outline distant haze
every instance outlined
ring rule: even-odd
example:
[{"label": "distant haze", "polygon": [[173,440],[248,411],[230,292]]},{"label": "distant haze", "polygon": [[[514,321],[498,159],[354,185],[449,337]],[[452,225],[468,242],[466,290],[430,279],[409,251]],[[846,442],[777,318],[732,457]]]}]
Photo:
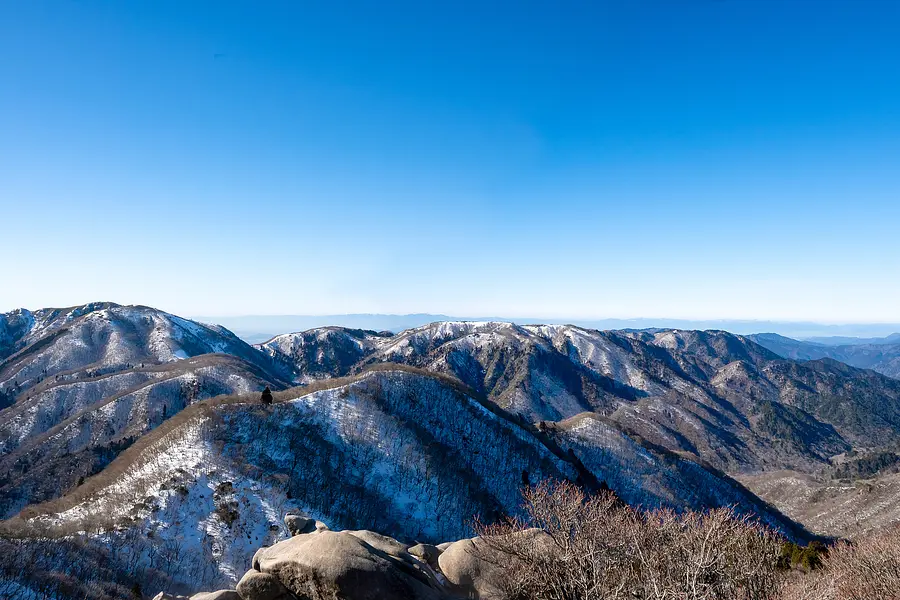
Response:
[{"label": "distant haze", "polygon": [[616,319],[600,319],[596,320],[553,318],[521,318],[496,316],[480,317],[462,317],[439,314],[418,313],[401,315],[387,314],[289,315],[251,315],[226,317],[202,316],[192,317],[200,321],[219,324],[229,329],[250,343],[259,343],[279,334],[306,330],[326,326],[336,326],[381,331],[386,330],[395,332],[437,321],[506,321],[522,324],[570,324],[600,330],[619,329],[674,328],[680,329],[723,330],[738,334],[770,332],[798,339],[816,338],[819,343],[826,343],[825,338],[837,337],[846,338],[881,338],[900,331],[900,323],[823,324],[811,322],[787,322],[752,320],[693,320],[660,318]]}]

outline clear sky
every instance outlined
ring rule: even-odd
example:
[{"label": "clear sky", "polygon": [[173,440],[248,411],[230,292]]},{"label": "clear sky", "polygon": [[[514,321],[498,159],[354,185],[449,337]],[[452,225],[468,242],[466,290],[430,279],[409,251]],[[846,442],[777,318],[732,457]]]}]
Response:
[{"label": "clear sky", "polygon": [[837,322],[900,320],[900,3],[889,0],[630,0],[570,2],[352,2],[9,0],[0,3],[0,311],[106,300],[150,305],[185,315],[388,313],[429,312],[459,315],[801,319]]}]

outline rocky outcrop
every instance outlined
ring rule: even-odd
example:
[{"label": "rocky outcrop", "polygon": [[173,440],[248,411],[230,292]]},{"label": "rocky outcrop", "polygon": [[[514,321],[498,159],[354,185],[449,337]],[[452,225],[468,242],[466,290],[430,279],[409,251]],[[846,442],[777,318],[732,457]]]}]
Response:
[{"label": "rocky outcrop", "polygon": [[[501,580],[501,569],[507,567],[517,559],[488,544],[481,537],[469,538],[452,543],[443,550],[438,559],[439,570],[444,578],[446,587],[451,593],[464,598],[477,598],[481,600],[503,600],[506,596],[502,589]],[[510,534],[516,538],[523,535],[527,545],[536,553],[545,554],[553,552],[553,543],[549,535],[540,529],[534,528]]]},{"label": "rocky outcrop", "polygon": [[242,600],[240,595],[235,590],[220,590],[214,592],[202,593],[191,596],[191,600]]},{"label": "rocky outcrop", "polygon": [[[255,571],[273,576],[290,592],[302,598],[336,597],[351,600],[379,600],[392,597],[397,600],[437,600],[446,596],[436,584],[436,578],[426,573],[427,565],[416,560],[392,540],[396,546],[384,540],[373,539],[371,532],[342,532],[320,531],[315,533],[299,535],[258,552],[254,560]],[[244,578],[256,579],[257,575],[252,572]],[[251,594],[243,600],[260,600]],[[365,538],[377,543],[381,548],[372,545]]]},{"label": "rocky outcrop", "polygon": [[287,600],[293,597],[286,587],[282,584],[280,580],[272,574],[266,573],[251,569],[242,578],[237,585],[237,592],[242,599],[265,600]]},{"label": "rocky outcrop", "polygon": [[305,515],[297,514],[290,514],[285,517],[284,522],[287,529],[292,536],[303,534],[307,534],[329,529],[327,525],[322,522]]},{"label": "rocky outcrop", "polygon": [[438,558],[439,567],[447,583],[448,590],[460,597],[496,600],[503,597],[498,581],[498,566],[484,557],[489,552],[483,541],[476,537],[472,539],[465,539],[452,543]]},{"label": "rocky outcrop", "polygon": [[322,523],[301,515],[291,515],[285,520],[289,529],[295,532],[292,538],[261,549],[254,556],[251,569],[240,579],[236,593],[241,600],[279,600],[332,598],[342,600],[445,600],[460,598],[480,598],[486,600],[499,600],[503,598],[497,579],[497,568],[484,543],[478,537],[441,545],[445,550],[429,544],[405,544],[393,538],[368,530],[332,532]]},{"label": "rocky outcrop", "polygon": [[439,557],[442,553],[442,550],[430,544],[418,544],[408,548],[407,552],[419,560],[426,563],[435,570],[439,569],[438,561]]},{"label": "rocky outcrop", "polygon": [[305,533],[310,533],[315,530],[315,520],[309,517],[301,515],[290,514],[285,517],[284,522],[286,527],[291,535],[292,536]]},{"label": "rocky outcrop", "polygon": [[206,592],[200,593],[190,596],[177,595],[161,592],[154,597],[153,600],[242,600],[241,596],[234,590],[220,590],[213,592]]}]

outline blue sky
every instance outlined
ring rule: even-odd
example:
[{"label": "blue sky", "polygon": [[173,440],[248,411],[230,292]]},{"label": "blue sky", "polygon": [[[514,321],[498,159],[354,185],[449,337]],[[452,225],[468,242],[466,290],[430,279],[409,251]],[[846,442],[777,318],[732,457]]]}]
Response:
[{"label": "blue sky", "polygon": [[0,310],[105,300],[146,304],[186,315],[388,313],[578,317],[754,318],[843,322],[900,320],[900,3],[883,0],[685,0],[610,2],[264,2],[11,0],[0,4],[0,247],[4,257]]}]

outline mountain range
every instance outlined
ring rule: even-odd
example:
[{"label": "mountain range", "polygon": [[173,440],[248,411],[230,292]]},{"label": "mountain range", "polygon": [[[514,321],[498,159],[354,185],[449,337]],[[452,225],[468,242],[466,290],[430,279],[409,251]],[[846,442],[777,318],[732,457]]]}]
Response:
[{"label": "mountain range", "polygon": [[441,321],[490,321],[509,322],[523,325],[535,323],[554,324],[569,324],[588,329],[611,330],[670,329],[725,330],[739,334],[748,334],[764,331],[776,332],[793,338],[829,344],[855,343],[900,332],[900,324],[880,323],[831,324],[808,322],[721,319],[713,320],[699,320],[664,318],[556,318],[485,316],[450,316],[442,314],[417,313],[413,314],[365,314],[203,316],[193,317],[198,321],[222,324],[250,343],[260,343],[284,332],[306,330],[329,326],[340,326],[349,328],[397,332]]},{"label": "mountain range", "polygon": [[[470,536],[472,518],[518,514],[521,485],[548,478],[573,480],[590,489],[610,488],[627,504],[678,509],[729,506],[760,519],[798,541],[867,530],[900,517],[894,497],[900,490],[894,470],[900,448],[900,381],[871,369],[854,367],[831,356],[789,355],[800,347],[844,352],[843,348],[760,335],[742,336],[719,330],[597,330],[572,325],[442,321],[396,332],[330,326],[279,335],[253,346],[221,326],[200,323],[147,307],[97,303],[64,309],[19,310],[0,316],[0,514],[4,533],[24,540],[83,535],[92,552],[114,547],[116,557],[130,557],[146,571],[146,586],[192,590],[232,586],[258,547],[288,536],[281,521],[288,510],[300,510],[336,528],[372,528],[400,539],[433,542]],[[275,392],[271,406],[260,403],[260,391],[267,386]]]},{"label": "mountain range", "polygon": [[839,361],[855,367],[874,370],[894,378],[900,378],[900,333],[881,338],[858,339],[841,337],[833,338],[816,338],[812,340],[801,341],[771,333],[748,335],[752,340],[783,357],[798,360],[814,360],[827,358]]}]

